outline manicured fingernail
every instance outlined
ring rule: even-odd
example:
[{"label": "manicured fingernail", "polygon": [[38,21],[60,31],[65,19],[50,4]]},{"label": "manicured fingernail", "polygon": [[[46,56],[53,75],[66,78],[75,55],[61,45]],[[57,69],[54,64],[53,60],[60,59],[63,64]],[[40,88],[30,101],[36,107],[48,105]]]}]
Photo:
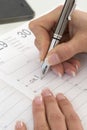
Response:
[{"label": "manicured fingernail", "polygon": [[58,94],[57,97],[58,100],[64,100],[65,98],[66,97],[62,94]]},{"label": "manicured fingernail", "polygon": [[77,72],[79,68],[77,64],[76,67]]},{"label": "manicured fingernail", "polygon": [[20,129],[24,126],[22,121],[18,121],[16,124],[16,128],[19,129]]},{"label": "manicured fingernail", "polygon": [[76,75],[77,74],[73,71],[71,71],[72,76],[75,77]]},{"label": "manicured fingernail", "polygon": [[59,72],[58,71],[58,75],[61,79],[62,78],[62,74]]},{"label": "manicured fingernail", "polygon": [[47,88],[45,88],[42,92],[43,95],[46,96],[52,96],[52,95],[51,91]]},{"label": "manicured fingernail", "polygon": [[34,100],[36,104],[39,104],[37,105],[42,104],[42,96],[36,96]]},{"label": "manicured fingernail", "polygon": [[60,62],[60,60],[57,54],[55,53],[50,55],[49,55],[46,60],[47,60],[48,64],[51,65],[59,64]]},{"label": "manicured fingernail", "polygon": [[76,73],[75,72],[70,70],[71,69],[67,69],[66,72],[68,74],[74,77],[76,76]]},{"label": "manicured fingernail", "polygon": [[62,76],[62,74],[55,69],[53,67],[52,71],[61,78]]}]

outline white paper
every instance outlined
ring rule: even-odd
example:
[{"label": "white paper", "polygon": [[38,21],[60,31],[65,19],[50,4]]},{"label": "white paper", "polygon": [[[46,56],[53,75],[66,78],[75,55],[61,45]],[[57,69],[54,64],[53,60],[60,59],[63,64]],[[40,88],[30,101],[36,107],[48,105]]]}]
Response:
[{"label": "white paper", "polygon": [[34,45],[34,38],[35,38],[31,31],[28,28],[28,23],[25,23],[24,25],[4,35],[0,38],[0,78],[13,87],[9,87],[3,88],[3,86],[0,86],[0,130],[2,129],[9,130],[13,130],[14,125],[17,119],[18,120],[22,120],[27,123],[27,127],[31,129],[32,130],[33,128],[32,114],[31,107],[31,103],[34,96],[40,94],[41,90],[45,88],[46,87],[50,88],[53,92],[55,94],[61,92],[65,94],[69,99],[72,103],[76,111],[79,115],[82,121],[85,130],[87,129],[87,100],[87,54],[80,55],[78,58],[81,60],[81,68],[78,73],[76,77],[72,77],[64,74],[63,78],[60,78],[54,74],[50,71],[41,81],[40,77],[41,67],[39,59],[39,54],[35,46]]}]

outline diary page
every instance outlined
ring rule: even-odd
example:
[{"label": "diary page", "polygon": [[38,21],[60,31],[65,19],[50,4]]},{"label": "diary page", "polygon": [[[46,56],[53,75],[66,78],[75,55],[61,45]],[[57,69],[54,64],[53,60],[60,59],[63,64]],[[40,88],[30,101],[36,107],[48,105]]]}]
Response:
[{"label": "diary page", "polygon": [[[53,92],[55,94],[61,92],[65,94],[65,96],[67,96],[72,103],[76,111],[79,115],[83,123],[84,127],[85,130],[87,129],[87,103],[87,54],[82,54],[78,57],[81,62],[81,67],[76,77],[72,77],[65,74],[62,78],[60,78],[51,71],[48,72],[46,76],[45,76],[42,80],[40,76],[41,72],[41,65],[39,59],[39,54],[35,46],[34,45],[34,40],[35,38],[31,31],[28,28],[28,22],[20,27],[4,35],[0,38],[0,78],[10,85],[18,92],[19,92],[32,102],[33,97],[36,95],[40,94],[41,91],[46,87],[50,88]],[[20,100],[21,104],[22,103],[21,106],[25,106],[25,102],[26,101],[21,102],[21,99]],[[0,118],[0,119],[0,120],[4,122],[4,119],[8,119],[5,117]],[[29,105],[28,100],[27,103],[26,110]],[[29,117],[29,118],[32,123],[32,116]],[[13,115],[13,120],[17,120],[16,119]],[[9,125],[9,122],[8,124],[8,128],[10,128]],[[5,116],[8,116],[7,112]],[[16,109],[11,112],[15,111],[17,109],[13,108]],[[14,114],[18,115],[18,113],[16,113]],[[11,121],[10,125],[12,125],[12,123]],[[31,109],[28,110],[31,111]],[[5,110],[1,111],[4,112],[4,111]]]}]

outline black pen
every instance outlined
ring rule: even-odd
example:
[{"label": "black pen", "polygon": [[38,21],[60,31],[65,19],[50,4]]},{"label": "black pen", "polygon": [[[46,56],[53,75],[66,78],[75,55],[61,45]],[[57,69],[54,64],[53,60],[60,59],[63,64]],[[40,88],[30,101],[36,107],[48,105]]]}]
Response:
[{"label": "black pen", "polygon": [[[62,37],[65,30],[66,26],[68,22],[68,20],[71,20],[71,15],[76,5],[76,4],[75,0],[66,0],[61,13],[57,23],[56,29],[52,38],[52,40],[50,46],[48,50],[49,51],[55,47],[60,41]],[[46,56],[45,59],[42,64],[41,66],[42,70],[42,73],[41,78],[43,78],[48,71],[50,67],[51,66],[47,63]]]}]

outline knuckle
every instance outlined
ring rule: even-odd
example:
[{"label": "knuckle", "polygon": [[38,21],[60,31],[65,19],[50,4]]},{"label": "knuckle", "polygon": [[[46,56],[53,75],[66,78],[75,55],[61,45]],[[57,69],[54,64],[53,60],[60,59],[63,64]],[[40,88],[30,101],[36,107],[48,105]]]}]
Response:
[{"label": "knuckle", "polygon": [[79,118],[78,117],[76,113],[72,113],[67,117],[67,121],[73,122],[71,121],[76,122],[77,122]]},{"label": "knuckle", "polygon": [[54,104],[55,102],[55,100],[53,96],[51,95],[48,96],[44,98],[46,103],[49,104]]},{"label": "knuckle", "polygon": [[70,106],[70,104],[68,100],[66,99],[62,100],[61,99],[61,103],[63,107],[68,106]]},{"label": "knuckle", "polygon": [[49,120],[52,121],[58,121],[56,122],[60,121],[60,123],[63,119],[64,121],[64,116],[61,114],[52,113],[49,117]]},{"label": "knuckle", "polygon": [[35,130],[49,130],[47,123],[43,122],[45,123],[40,124],[42,125],[37,125],[35,128]]},{"label": "knuckle", "polygon": [[36,113],[40,113],[44,111],[44,108],[40,108],[38,106],[35,110]]},{"label": "knuckle", "polygon": [[39,105],[37,107],[36,105],[33,109],[34,113],[36,113],[38,116],[38,113],[42,113],[44,111],[44,107]]},{"label": "knuckle", "polygon": [[33,32],[33,28],[34,29],[36,25],[35,26],[35,21],[31,21],[29,24],[30,31],[31,29]]}]

